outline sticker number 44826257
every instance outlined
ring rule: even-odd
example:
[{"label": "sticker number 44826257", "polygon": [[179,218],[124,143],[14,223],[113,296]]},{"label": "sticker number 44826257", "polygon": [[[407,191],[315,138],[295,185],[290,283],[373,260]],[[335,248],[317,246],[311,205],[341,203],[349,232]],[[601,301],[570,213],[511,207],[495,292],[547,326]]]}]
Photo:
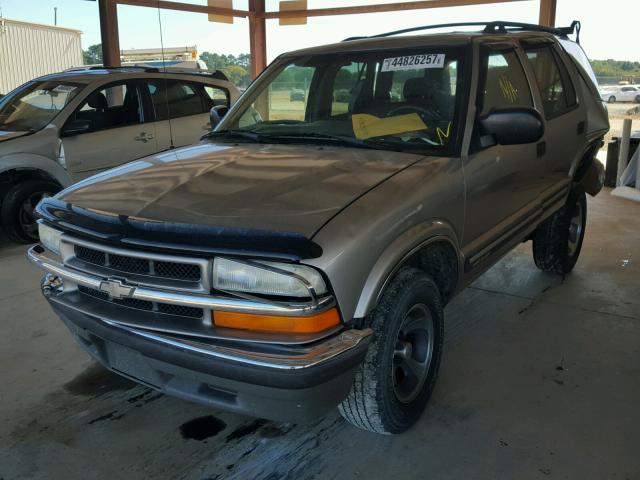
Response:
[{"label": "sticker number 44826257", "polygon": [[382,66],[381,72],[403,70],[407,70],[431,68],[443,68],[444,66],[445,54],[418,54],[391,58],[384,58]]}]

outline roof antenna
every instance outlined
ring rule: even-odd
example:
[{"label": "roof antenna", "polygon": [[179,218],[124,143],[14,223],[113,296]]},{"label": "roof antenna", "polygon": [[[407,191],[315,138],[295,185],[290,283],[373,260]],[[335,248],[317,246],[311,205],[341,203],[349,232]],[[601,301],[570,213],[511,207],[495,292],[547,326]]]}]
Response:
[{"label": "roof antenna", "polygon": [[160,34],[161,52],[163,69],[164,77],[164,93],[165,103],[167,111],[167,117],[169,129],[170,141],[170,149],[175,149],[173,138],[171,115],[170,108],[168,100],[168,89],[167,72],[165,60],[163,37],[162,23],[161,19],[160,0],[158,0],[157,6],[158,14],[158,18]]}]

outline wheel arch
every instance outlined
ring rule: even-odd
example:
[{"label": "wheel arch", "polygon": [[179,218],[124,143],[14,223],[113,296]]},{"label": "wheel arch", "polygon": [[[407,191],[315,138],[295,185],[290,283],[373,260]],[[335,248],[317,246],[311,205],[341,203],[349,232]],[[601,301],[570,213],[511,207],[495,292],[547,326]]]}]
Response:
[{"label": "wheel arch", "polygon": [[601,163],[597,160],[596,156],[599,149],[603,142],[600,137],[587,145],[582,155],[578,157],[579,160],[574,163],[571,168],[570,175],[575,183],[580,183],[588,194],[592,196],[597,195],[602,189],[604,185],[604,168]]},{"label": "wheel arch", "polygon": [[460,282],[464,262],[455,231],[447,222],[436,220],[426,224],[422,224],[412,229],[399,237],[390,245],[384,251],[372,268],[367,278],[358,300],[354,314],[354,318],[364,318],[377,304],[385,288],[398,270],[404,266],[414,266],[428,273],[436,283],[441,291],[444,304],[453,296]]},{"label": "wheel arch", "polygon": [[56,182],[62,189],[72,183],[70,176],[66,170],[59,164],[48,158],[32,154],[13,154],[0,157],[0,202],[10,187],[18,182],[27,179],[41,179]]}]

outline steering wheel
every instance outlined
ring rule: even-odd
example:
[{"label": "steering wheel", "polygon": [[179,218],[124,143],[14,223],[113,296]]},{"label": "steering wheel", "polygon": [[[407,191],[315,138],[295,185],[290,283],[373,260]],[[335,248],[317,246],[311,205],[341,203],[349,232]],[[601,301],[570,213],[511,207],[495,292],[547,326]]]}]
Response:
[{"label": "steering wheel", "polygon": [[403,105],[392,110],[388,113],[388,117],[405,113],[416,113],[421,114],[428,119],[436,122],[442,119],[441,114],[436,110],[415,105]]}]

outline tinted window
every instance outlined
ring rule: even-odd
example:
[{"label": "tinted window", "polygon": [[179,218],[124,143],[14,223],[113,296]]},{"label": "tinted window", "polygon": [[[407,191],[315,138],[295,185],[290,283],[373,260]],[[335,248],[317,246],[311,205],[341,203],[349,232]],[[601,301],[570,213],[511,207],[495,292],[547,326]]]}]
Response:
[{"label": "tinted window", "polygon": [[141,107],[138,92],[135,84],[127,83],[117,83],[99,89],[91,93],[71,118],[88,121],[92,124],[91,131],[96,131],[142,123]]},{"label": "tinted window", "polygon": [[185,82],[174,80],[167,80],[160,79],[148,81],[148,87],[155,113],[155,117],[156,121],[167,120],[169,117],[174,118],[205,113],[209,110],[205,104],[203,97],[200,92],[200,86],[189,82]]},{"label": "tinted window", "polygon": [[209,109],[214,106],[229,106],[229,100],[227,91],[221,88],[215,87],[208,85],[204,85],[205,94],[205,100],[208,104]]},{"label": "tinted window", "polygon": [[544,46],[527,50],[527,56],[533,67],[537,84],[541,95],[544,111],[547,118],[553,117],[561,114],[565,112],[576,103],[575,92],[569,79],[565,68],[559,62],[557,57],[550,47]]},{"label": "tinted window", "polygon": [[513,107],[533,107],[531,92],[522,66],[514,51],[490,51],[484,57],[483,71],[484,75],[484,83],[481,92],[481,111],[483,116],[494,109]]}]

